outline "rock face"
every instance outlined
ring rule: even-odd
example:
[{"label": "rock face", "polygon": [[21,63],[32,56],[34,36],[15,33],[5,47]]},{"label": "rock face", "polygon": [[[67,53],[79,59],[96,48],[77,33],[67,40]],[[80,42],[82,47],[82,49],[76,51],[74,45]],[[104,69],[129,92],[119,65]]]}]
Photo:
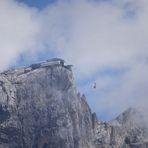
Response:
[{"label": "rock face", "polygon": [[92,118],[92,114],[90,109],[85,99],[85,95],[81,96],[77,92],[75,87],[73,78],[72,71],[62,64],[62,65],[56,61],[56,65],[52,62],[50,63],[46,62],[39,64],[34,64],[32,67],[10,70],[0,74],[0,148],[88,148],[93,147],[92,139],[93,137]]},{"label": "rock face", "polygon": [[96,131],[95,138],[95,142],[98,147],[109,148],[148,148],[148,143],[147,139],[148,135],[148,130],[146,122],[144,119],[144,118],[140,112],[133,108],[129,108],[115,119],[109,122],[110,123],[102,122],[97,122],[96,128],[95,133]]},{"label": "rock face", "polygon": [[142,116],[132,109],[130,109],[109,123],[98,121],[95,114],[91,112],[84,95],[80,95],[75,88],[73,76],[71,69],[71,65],[64,66],[64,61],[60,59],[54,59],[43,63],[35,64],[27,68],[15,69],[4,72],[0,74],[0,148],[121,148],[147,148],[148,146],[146,140],[147,132],[147,128],[145,124],[141,123]]}]

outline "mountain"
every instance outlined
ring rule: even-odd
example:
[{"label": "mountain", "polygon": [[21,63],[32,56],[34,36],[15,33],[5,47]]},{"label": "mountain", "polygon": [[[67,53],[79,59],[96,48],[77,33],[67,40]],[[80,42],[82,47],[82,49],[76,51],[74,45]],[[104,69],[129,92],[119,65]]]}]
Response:
[{"label": "mountain", "polygon": [[96,128],[95,141],[96,145],[100,148],[148,148],[148,131],[147,122],[146,122],[144,117],[141,112],[140,113],[137,109],[131,108],[129,108],[115,119],[107,123],[108,122],[98,122]]},{"label": "mountain", "polygon": [[76,89],[72,72],[71,65],[64,65],[64,60],[56,58],[40,63],[34,64],[28,67],[8,70],[0,74],[0,148],[121,148],[144,148],[148,147],[146,139],[148,130],[145,122],[141,114],[135,110],[131,108],[126,111],[110,122],[103,122],[98,120],[95,113],[92,113],[90,108],[87,103],[85,96],[80,94]]}]

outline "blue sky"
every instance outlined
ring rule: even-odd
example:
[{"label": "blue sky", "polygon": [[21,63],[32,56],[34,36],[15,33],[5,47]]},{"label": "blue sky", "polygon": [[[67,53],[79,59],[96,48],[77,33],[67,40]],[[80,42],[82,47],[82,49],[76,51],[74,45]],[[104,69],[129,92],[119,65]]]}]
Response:
[{"label": "blue sky", "polygon": [[50,4],[52,4],[56,2],[58,0],[17,0],[18,2],[22,2],[26,4],[30,7],[35,7],[39,9],[43,9],[49,5]]},{"label": "blue sky", "polygon": [[[66,64],[73,64],[74,66],[73,70],[77,87],[81,94],[85,94],[92,109],[102,119],[107,120],[112,118],[129,107],[132,106],[147,108],[148,89],[148,81],[147,77],[148,73],[148,66],[146,61],[148,53],[148,47],[147,43],[148,33],[148,23],[147,19],[148,7],[148,1],[144,0],[79,0],[61,0],[57,1],[49,0],[1,0],[0,3],[0,52],[2,53],[0,56],[0,72],[10,67],[18,67],[27,65],[54,57],[60,57],[66,60]],[[93,90],[93,85],[96,81],[97,88]]]}]

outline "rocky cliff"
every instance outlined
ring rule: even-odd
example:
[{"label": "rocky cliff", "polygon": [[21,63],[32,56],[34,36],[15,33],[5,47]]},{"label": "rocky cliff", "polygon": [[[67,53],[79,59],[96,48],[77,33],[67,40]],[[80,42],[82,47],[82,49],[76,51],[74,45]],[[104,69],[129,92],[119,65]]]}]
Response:
[{"label": "rocky cliff", "polygon": [[144,117],[141,112],[133,108],[129,108],[115,119],[107,123],[108,122],[98,122],[97,120],[97,123],[95,131],[95,141],[96,145],[100,148],[148,148],[148,131],[147,122],[146,122]]},{"label": "rocky cliff", "polygon": [[94,112],[92,113],[87,103],[84,95],[80,95],[75,88],[71,65],[64,66],[64,60],[54,59],[41,63],[32,65],[29,67],[9,70],[0,74],[0,148],[121,148],[144,148],[148,147],[146,140],[147,130],[146,124],[142,124],[138,122],[142,117],[137,112],[130,109],[109,123],[98,121]]}]

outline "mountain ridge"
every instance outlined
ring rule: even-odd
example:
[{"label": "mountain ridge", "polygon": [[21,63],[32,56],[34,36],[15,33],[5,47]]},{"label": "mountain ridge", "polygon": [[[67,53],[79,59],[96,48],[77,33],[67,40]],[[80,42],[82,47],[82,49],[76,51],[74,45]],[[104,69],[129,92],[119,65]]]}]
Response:
[{"label": "mountain ridge", "polygon": [[93,113],[87,103],[85,95],[81,95],[77,90],[74,81],[71,65],[65,65],[63,60],[59,58],[54,58],[40,63],[34,64],[28,67],[10,70],[4,72],[0,74],[0,148],[129,148],[134,146],[137,148],[143,148],[147,147],[147,141],[144,141],[147,134],[147,128],[145,124],[141,126],[135,122],[132,122],[132,128],[131,125],[132,117],[136,115],[138,121],[140,116],[137,116],[137,111],[133,111],[133,109],[129,109],[110,122],[105,122],[98,120],[95,113]]}]

